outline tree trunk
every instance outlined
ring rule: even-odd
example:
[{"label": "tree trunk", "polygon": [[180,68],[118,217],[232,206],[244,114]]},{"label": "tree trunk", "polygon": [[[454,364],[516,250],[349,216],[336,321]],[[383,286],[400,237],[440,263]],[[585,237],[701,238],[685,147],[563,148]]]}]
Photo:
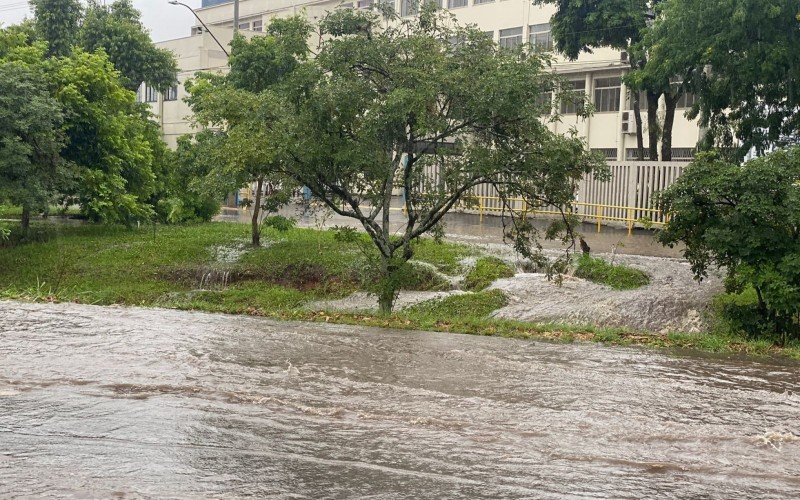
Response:
[{"label": "tree trunk", "polygon": [[673,96],[668,93],[665,94],[666,110],[662,134],[661,151],[661,155],[662,161],[672,161],[672,135],[675,113],[680,94]]},{"label": "tree trunk", "polygon": [[397,271],[396,267],[391,262],[391,258],[381,254],[381,280],[378,299],[380,312],[383,314],[391,314],[396,296],[396,286],[393,274]]},{"label": "tree trunk", "polygon": [[256,247],[260,246],[260,227],[259,218],[261,207],[261,201],[264,178],[263,177],[259,177],[256,182],[256,193],[253,206],[252,225],[252,245]]},{"label": "tree trunk", "polygon": [[658,145],[659,141],[658,126],[658,109],[661,93],[655,92],[647,91],[648,125],[648,135],[649,145],[648,143],[649,157],[649,161],[658,161]]},{"label": "tree trunk", "polygon": [[[644,161],[645,157],[644,154],[643,135],[643,131],[640,102],[640,94],[638,91],[634,93],[633,105],[633,109],[636,126],[637,152],[637,157],[638,161]],[[626,160],[624,158],[620,160]]]},{"label": "tree trunk", "polygon": [[27,235],[30,226],[31,210],[27,205],[23,205],[22,209],[21,220],[21,227],[23,235]]}]

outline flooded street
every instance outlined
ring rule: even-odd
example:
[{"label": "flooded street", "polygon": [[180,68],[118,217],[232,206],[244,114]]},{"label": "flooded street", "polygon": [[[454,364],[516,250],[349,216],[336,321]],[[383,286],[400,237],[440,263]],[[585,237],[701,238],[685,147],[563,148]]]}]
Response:
[{"label": "flooded street", "polygon": [[460,335],[381,330],[340,325],[283,323],[256,318],[162,310],[0,302],[0,496],[107,498],[171,497],[382,498],[557,498],[561,497],[790,498],[800,496],[800,366],[792,362],[665,355],[657,352],[592,345],[562,345]]}]

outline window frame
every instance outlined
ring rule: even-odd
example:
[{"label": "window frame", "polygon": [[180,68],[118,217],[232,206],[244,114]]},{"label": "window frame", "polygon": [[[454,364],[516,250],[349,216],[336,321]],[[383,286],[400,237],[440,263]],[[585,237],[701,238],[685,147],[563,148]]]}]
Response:
[{"label": "window frame", "polygon": [[[534,52],[553,52],[553,45],[552,28],[550,23],[542,23],[527,26],[529,30],[528,41]],[[546,43],[542,44],[536,38],[540,35],[546,35]]]},{"label": "window frame", "polygon": [[[560,104],[560,115],[576,115],[584,111],[584,102],[570,102],[563,99]],[[585,78],[580,80],[576,79],[567,81],[566,83],[571,86],[571,91],[576,94],[581,94],[585,100],[586,94],[586,82]]]},{"label": "window frame", "polygon": [[593,101],[596,113],[619,112],[621,103],[621,77],[617,76],[611,77],[598,77],[594,78],[594,84]]},{"label": "window frame", "polygon": [[149,103],[154,103],[158,102],[159,92],[155,88],[145,84],[144,87],[144,102]]},{"label": "window frame", "polygon": [[[522,44],[524,33],[524,28],[521,26],[517,27],[509,28],[499,30],[498,41],[498,45],[503,48],[512,49]],[[509,32],[514,32],[514,34],[509,34]]]},{"label": "window frame", "polygon": [[177,84],[172,86],[163,94],[164,100],[165,102],[170,101],[177,101],[178,99],[178,86]]}]

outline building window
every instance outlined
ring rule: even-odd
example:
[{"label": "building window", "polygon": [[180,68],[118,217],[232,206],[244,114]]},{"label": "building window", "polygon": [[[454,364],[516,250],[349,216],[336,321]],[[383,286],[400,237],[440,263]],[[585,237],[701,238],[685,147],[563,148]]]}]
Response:
[{"label": "building window", "polygon": [[617,148],[592,148],[591,151],[602,154],[606,160],[615,161],[617,160]]},{"label": "building window", "polygon": [[373,1],[371,0],[358,0],[356,5],[358,9],[369,9],[372,7]]},{"label": "building window", "polygon": [[384,10],[389,9],[393,12],[394,12],[395,6],[395,1],[393,0],[377,0],[377,4]]},{"label": "building window", "polygon": [[144,100],[149,103],[158,101],[158,92],[155,88],[145,85],[144,88]]},{"label": "building window", "polygon": [[250,28],[250,22],[240,22],[238,26],[239,30],[249,30]]},{"label": "building window", "polygon": [[672,148],[672,161],[692,161],[694,158],[695,148]]},{"label": "building window", "polygon": [[488,39],[493,41],[494,39],[494,31],[484,31],[483,33]]},{"label": "building window", "polygon": [[516,28],[512,28],[500,30],[499,35],[499,46],[510,49],[522,44],[522,37],[523,27],[518,27]]},{"label": "building window", "polygon": [[553,50],[553,43],[550,25],[548,22],[543,24],[529,25],[529,42],[534,51],[539,52],[547,52]]},{"label": "building window", "polygon": [[199,35],[203,33],[203,29],[202,26],[195,26],[191,28],[191,35],[194,36]]},{"label": "building window", "polygon": [[598,112],[614,112],[619,111],[620,103],[621,85],[621,81],[620,77],[612,77],[608,78],[598,78],[595,80],[594,103],[595,107]]},{"label": "building window", "polygon": [[[638,148],[626,148],[626,161],[638,161]],[[645,145],[643,150],[644,156],[644,161],[649,161],[650,157],[649,156],[649,148]]]},{"label": "building window", "polygon": [[566,100],[562,100],[560,109],[560,113],[563,115],[582,113],[584,111],[583,100],[582,100],[585,94],[585,80],[575,80],[567,82],[567,89],[571,90],[575,94],[574,101]]},{"label": "building window", "polygon": [[457,8],[464,7],[468,6],[468,0],[448,0],[447,5],[448,9],[452,9]]},{"label": "building window", "polygon": [[164,100],[167,101],[175,101],[177,100],[178,90],[178,86],[174,85],[167,90],[164,95]]},{"label": "building window", "polygon": [[256,20],[252,22],[252,31],[257,32],[262,32],[263,30],[263,21],[261,20]]},{"label": "building window", "polygon": [[496,0],[474,0],[473,5],[478,5],[490,3],[492,3]]},{"label": "building window", "polygon": [[401,0],[401,16],[409,16],[416,15],[417,11],[417,0]]}]

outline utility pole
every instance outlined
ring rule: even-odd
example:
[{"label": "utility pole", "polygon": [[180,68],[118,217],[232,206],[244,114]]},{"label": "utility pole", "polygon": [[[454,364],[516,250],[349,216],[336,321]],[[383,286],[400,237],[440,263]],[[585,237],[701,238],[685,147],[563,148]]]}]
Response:
[{"label": "utility pole", "polygon": [[238,35],[239,25],[239,0],[234,0],[234,14],[233,29],[234,37],[237,33]]}]

